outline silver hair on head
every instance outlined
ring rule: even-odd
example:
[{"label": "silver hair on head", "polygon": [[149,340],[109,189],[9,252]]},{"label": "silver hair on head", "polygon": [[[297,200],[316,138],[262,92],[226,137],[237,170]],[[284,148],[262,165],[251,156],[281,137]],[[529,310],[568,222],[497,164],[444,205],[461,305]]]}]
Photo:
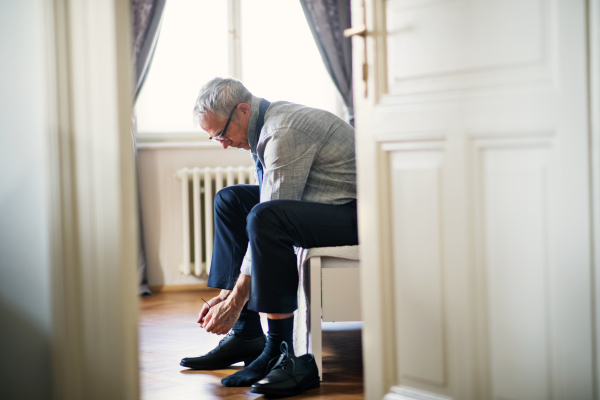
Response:
[{"label": "silver hair on head", "polygon": [[[235,106],[240,103],[249,102],[252,96],[251,92],[239,81],[231,78],[224,78],[216,77],[203,85],[197,98],[193,112],[194,122],[198,127],[208,111],[224,119],[227,119]],[[236,119],[235,114],[233,119]]]}]

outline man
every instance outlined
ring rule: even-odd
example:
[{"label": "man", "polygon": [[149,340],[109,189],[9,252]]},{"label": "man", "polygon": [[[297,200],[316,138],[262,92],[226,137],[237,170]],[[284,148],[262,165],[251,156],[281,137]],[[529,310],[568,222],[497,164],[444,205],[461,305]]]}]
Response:
[{"label": "man", "polygon": [[[265,394],[292,395],[319,386],[318,371],[311,355],[293,356],[293,313],[297,306],[298,274],[294,246],[306,248],[351,245],[358,244],[356,206],[356,181],[353,127],[331,113],[287,102],[269,102],[254,96],[238,81],[231,79],[215,78],[201,88],[194,110],[195,119],[206,132],[225,149],[233,147],[250,151],[257,167],[258,185],[236,185],[221,189],[215,199],[215,241],[208,286],[222,289],[220,294],[202,307],[198,321],[209,333],[224,334],[231,330],[215,349],[201,357],[183,358],[181,365],[197,369],[220,369],[241,361],[245,361],[246,368],[222,380],[225,386],[253,386],[252,392]],[[267,313],[269,330],[266,341],[260,323],[258,312]]]}]

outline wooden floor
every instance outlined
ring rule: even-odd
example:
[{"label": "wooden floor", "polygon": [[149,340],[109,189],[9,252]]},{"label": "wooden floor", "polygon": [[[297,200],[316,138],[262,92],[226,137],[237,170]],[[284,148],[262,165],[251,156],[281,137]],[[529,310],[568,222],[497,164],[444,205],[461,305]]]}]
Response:
[{"label": "wooden floor", "polygon": [[[201,297],[207,300],[216,295],[216,291],[208,290],[200,292],[165,292],[142,298],[139,323],[140,335],[140,360],[141,396],[142,400],[191,399],[199,400],[220,399],[263,399],[260,395],[250,394],[250,387],[236,388],[228,388],[221,385],[220,380],[242,368],[242,364],[225,370],[209,371],[193,371],[178,365],[182,357],[201,355],[213,349],[222,337],[207,333],[196,324],[197,315],[203,303]],[[361,331],[356,329],[344,331],[334,329],[345,325],[328,323],[323,332],[323,381],[320,387],[293,398],[298,399],[363,399],[362,359],[361,350]],[[266,333],[266,320],[262,321]]]}]

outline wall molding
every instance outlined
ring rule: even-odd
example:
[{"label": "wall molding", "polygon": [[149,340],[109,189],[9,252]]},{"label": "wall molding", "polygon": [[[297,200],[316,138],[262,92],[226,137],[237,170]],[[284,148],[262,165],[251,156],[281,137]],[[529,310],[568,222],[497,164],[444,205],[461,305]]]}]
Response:
[{"label": "wall molding", "polygon": [[174,285],[163,285],[149,286],[149,288],[153,293],[172,292],[184,292],[197,291],[218,290],[213,288],[208,287],[206,283],[196,284]]},{"label": "wall molding", "polygon": [[383,398],[383,400],[452,400],[454,398],[434,393],[401,386],[393,386],[387,394]]}]

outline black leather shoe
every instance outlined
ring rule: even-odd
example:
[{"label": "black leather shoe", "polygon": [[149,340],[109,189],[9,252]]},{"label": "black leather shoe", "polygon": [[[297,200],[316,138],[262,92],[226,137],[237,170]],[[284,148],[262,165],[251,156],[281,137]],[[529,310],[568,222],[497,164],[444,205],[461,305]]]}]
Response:
[{"label": "black leather shoe", "polygon": [[231,331],[221,340],[215,349],[202,356],[196,357],[186,357],[181,360],[180,365],[186,367],[198,370],[205,370],[224,369],[235,363],[243,361],[246,366],[252,362],[263,352],[266,342],[266,337],[263,335],[255,339],[247,340],[240,339]]},{"label": "black leather shoe", "polygon": [[261,394],[271,397],[285,397],[297,395],[307,390],[318,388],[320,384],[317,365],[312,354],[307,354],[297,357],[288,354],[287,343],[283,342],[281,347],[282,349],[282,354],[277,361],[266,377],[253,385],[250,392]]}]

